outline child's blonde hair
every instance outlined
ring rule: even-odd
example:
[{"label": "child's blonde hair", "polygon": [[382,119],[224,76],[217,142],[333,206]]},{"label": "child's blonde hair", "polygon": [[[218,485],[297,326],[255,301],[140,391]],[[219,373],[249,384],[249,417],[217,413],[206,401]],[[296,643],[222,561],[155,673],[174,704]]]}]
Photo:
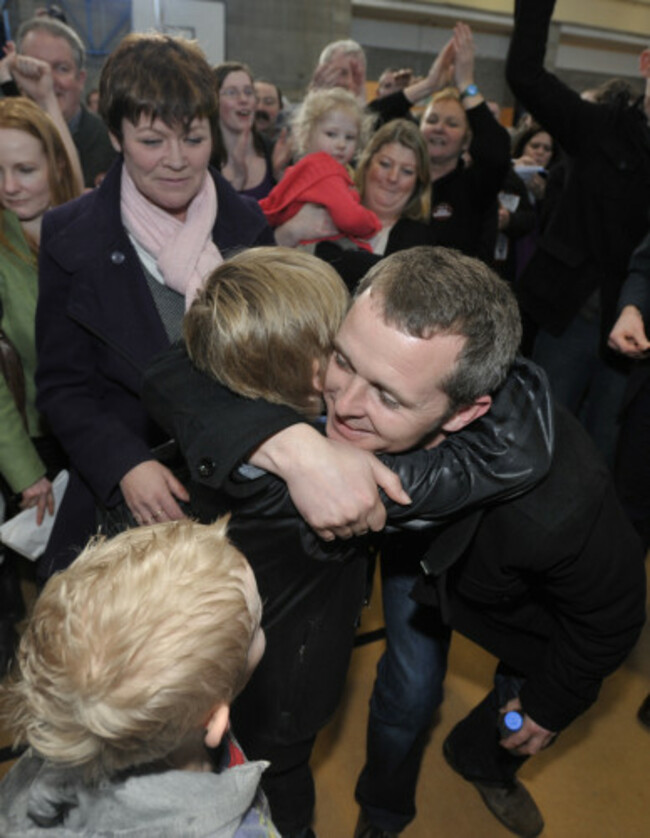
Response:
[{"label": "child's blonde hair", "polygon": [[26,742],[47,760],[71,767],[82,765],[88,780],[98,779],[129,767],[161,759],[177,750],[188,736],[201,728],[213,707],[231,703],[244,684],[248,673],[248,655],[261,613],[251,613],[249,568],[243,555],[227,540],[225,518],[208,527],[188,520],[131,529],[109,540],[96,538],[66,570],[50,578],[38,600],[20,643],[16,672],[0,693],[3,719],[19,742]]},{"label": "child's blonde hair", "polygon": [[303,251],[280,247],[247,249],[219,266],[208,278],[184,319],[183,330],[188,352],[195,365],[240,395],[287,405],[310,417],[320,414],[320,398],[314,387],[314,360],[323,374],[332,350],[333,340],[347,312],[349,296],[344,284],[335,270],[323,261]]},{"label": "child's blonde hair", "polygon": [[315,90],[308,93],[293,119],[293,133],[296,143],[298,154],[302,156],[308,153],[311,135],[319,122],[330,112],[340,110],[346,112],[354,119],[358,129],[357,148],[362,147],[366,120],[363,110],[359,102],[353,94],[342,88],[333,88]]}]

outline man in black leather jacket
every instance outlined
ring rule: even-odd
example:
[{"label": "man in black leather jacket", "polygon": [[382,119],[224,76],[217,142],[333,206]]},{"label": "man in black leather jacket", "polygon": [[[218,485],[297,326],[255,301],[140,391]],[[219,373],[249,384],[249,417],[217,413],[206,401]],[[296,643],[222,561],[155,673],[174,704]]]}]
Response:
[{"label": "man in black leather jacket", "polygon": [[[390,256],[370,274],[338,337],[325,381],[329,440],[323,439],[288,409],[231,397],[197,374],[181,356],[163,358],[146,377],[144,399],[160,423],[174,429],[193,476],[205,485],[222,488],[239,462],[252,451],[251,462],[284,476],[299,510],[321,535],[347,537],[383,528],[386,512],[376,489],[377,481],[397,497],[396,488],[377,460],[362,450],[391,453],[410,448],[416,458],[455,444],[464,425],[470,431],[490,409],[492,398],[513,362],[519,330],[512,330],[513,311],[483,265],[456,253],[422,248]],[[508,492],[485,513],[462,514],[456,507],[456,522],[436,529],[436,549],[425,565],[441,583],[435,586],[436,609],[412,605],[423,623],[423,656],[416,667],[396,679],[401,695],[383,708],[388,718],[378,719],[379,699],[393,663],[402,655],[410,618],[387,602],[389,654],[380,666],[371,712],[368,765],[357,792],[366,814],[357,834],[377,835],[399,831],[414,815],[413,796],[425,737],[436,705],[435,699],[420,701],[423,686],[430,695],[440,694],[449,624],[458,627],[491,649],[495,646],[494,633],[503,640],[497,654],[529,678],[527,705],[542,713],[542,723],[525,713],[525,731],[507,743],[508,748],[538,748],[594,699],[600,679],[619,664],[637,637],[643,618],[643,570],[634,538],[609,493],[607,473],[592,461],[579,428],[561,420],[567,466],[554,458],[555,473],[523,497],[521,510]],[[553,433],[542,418],[548,405],[534,373],[519,390],[518,409],[498,423],[497,437],[507,447],[520,436],[537,442],[532,460],[548,451]],[[495,448],[464,467],[443,462],[441,488],[459,477],[467,481],[470,501],[490,484],[494,497],[522,467],[522,451],[504,462]],[[464,613],[454,597],[464,579],[446,588],[447,568],[468,564],[475,577],[474,558],[495,592],[482,602],[480,585],[463,592]],[[609,538],[600,551],[588,539],[606,520],[620,548],[613,563]],[[398,534],[391,541],[405,563],[432,540],[429,535],[417,546]],[[495,735],[500,703],[478,727],[492,736],[497,753],[504,753]],[[394,598],[403,605],[417,577],[409,565]],[[575,647],[586,656],[588,676],[580,677],[571,669]],[[407,491],[415,498],[412,484],[431,488],[421,473],[404,471]],[[388,273],[394,278],[390,307],[386,291],[374,288]],[[378,744],[384,720],[395,732],[392,742]],[[396,762],[393,751],[406,747],[411,765]],[[582,696],[569,707],[561,706],[573,687]],[[269,530],[258,526],[258,536],[272,546]],[[517,758],[511,777],[496,782],[513,789]],[[403,320],[403,298],[410,297],[411,312]],[[535,494],[546,486],[540,498],[548,507],[538,511]],[[596,613],[594,626],[582,613],[582,598],[588,613]],[[546,443],[530,431],[546,427]],[[561,522],[556,539],[553,529],[556,514]],[[581,547],[588,540],[591,549],[582,556]],[[522,377],[522,367],[515,367],[511,375]],[[483,552],[474,553],[473,543],[481,543]],[[587,471],[586,487],[576,485]],[[541,666],[540,649],[550,664]],[[426,585],[426,599],[435,599]]]}]

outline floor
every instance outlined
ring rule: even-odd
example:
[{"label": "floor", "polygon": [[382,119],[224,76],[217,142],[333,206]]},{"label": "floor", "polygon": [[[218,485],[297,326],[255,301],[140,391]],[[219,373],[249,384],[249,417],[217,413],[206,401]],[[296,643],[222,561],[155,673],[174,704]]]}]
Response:
[{"label": "floor", "polygon": [[[545,838],[648,838],[650,834],[650,731],[643,728],[634,717],[639,705],[650,689],[650,627],[645,627],[641,640],[624,666],[605,682],[598,703],[565,732],[551,749],[527,763],[519,774],[545,815]],[[485,808],[476,791],[447,767],[439,747],[446,733],[489,689],[495,660],[466,639],[456,636],[452,645],[445,700],[425,758],[417,799],[418,818],[403,832],[404,838],[506,838],[509,834]],[[358,813],[353,796],[354,782],[364,760],[366,709],[383,640],[355,648],[341,710],[319,737],[314,762],[317,792],[316,832],[319,838],[351,838]],[[364,612],[362,631],[369,632],[382,626],[380,599],[376,590],[370,608]],[[0,747],[8,744],[7,737],[0,730]],[[9,762],[0,766],[0,776],[8,770]]]},{"label": "floor", "polygon": [[[638,723],[635,712],[650,690],[650,626],[646,626],[639,642],[624,666],[605,682],[598,702],[569,728],[549,750],[529,761],[519,774],[540,807],[546,824],[543,834],[547,838],[648,838],[650,834],[650,732]],[[441,744],[447,732],[485,695],[490,686],[496,660],[465,638],[453,636],[444,703],[425,757],[417,797],[417,818],[402,834],[404,838],[507,838],[510,834],[486,809],[475,789],[452,771],[442,757]],[[317,792],[316,832],[319,838],[352,838],[358,812],[353,796],[356,777],[364,761],[365,723],[376,663],[383,649],[381,641],[355,649],[344,698],[337,716],[320,735],[314,761]],[[369,610],[364,613],[362,631],[369,631],[381,625],[379,597],[375,596]]]}]

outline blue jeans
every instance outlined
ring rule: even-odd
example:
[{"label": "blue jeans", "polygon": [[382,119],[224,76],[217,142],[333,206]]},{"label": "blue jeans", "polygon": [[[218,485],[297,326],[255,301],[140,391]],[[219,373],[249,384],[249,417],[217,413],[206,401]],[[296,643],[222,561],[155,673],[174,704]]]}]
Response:
[{"label": "blue jeans", "polygon": [[366,812],[372,824],[385,831],[400,832],[415,816],[415,791],[422,758],[436,710],[442,700],[442,688],[446,670],[450,631],[437,622],[437,613],[434,609],[418,605],[409,596],[420,570],[416,562],[404,570],[404,557],[391,561],[382,555],[383,606],[386,626],[387,648],[378,665],[377,676],[371,699],[367,736],[367,758],[356,788],[356,799]]}]

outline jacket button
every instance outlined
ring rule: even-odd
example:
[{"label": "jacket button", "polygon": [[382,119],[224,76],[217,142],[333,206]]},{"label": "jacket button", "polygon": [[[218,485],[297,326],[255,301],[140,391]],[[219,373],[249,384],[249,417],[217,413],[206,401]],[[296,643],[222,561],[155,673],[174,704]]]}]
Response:
[{"label": "jacket button", "polygon": [[205,478],[211,477],[214,473],[216,467],[215,463],[212,459],[206,458],[202,458],[199,463],[197,470],[200,477]]},{"label": "jacket button", "polygon": [[113,264],[118,265],[122,264],[125,260],[125,254],[120,251],[113,251],[110,256],[110,258]]}]

